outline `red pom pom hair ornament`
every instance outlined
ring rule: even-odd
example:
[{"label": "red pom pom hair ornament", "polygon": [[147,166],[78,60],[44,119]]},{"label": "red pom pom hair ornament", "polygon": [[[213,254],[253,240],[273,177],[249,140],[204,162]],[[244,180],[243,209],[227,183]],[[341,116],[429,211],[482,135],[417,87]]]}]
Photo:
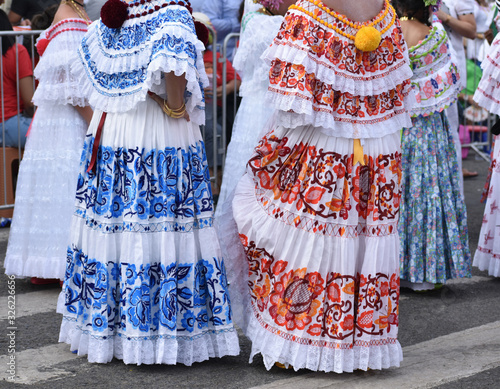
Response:
[{"label": "red pom pom hair ornament", "polygon": [[128,6],[125,2],[118,0],[109,0],[102,6],[101,13],[101,21],[109,28],[115,29],[120,28],[128,17],[128,13],[127,10]]},{"label": "red pom pom hair ornament", "polygon": [[203,43],[205,47],[207,47],[209,43],[210,32],[209,31],[205,24],[199,21],[195,21],[195,27],[197,36],[199,40]]}]

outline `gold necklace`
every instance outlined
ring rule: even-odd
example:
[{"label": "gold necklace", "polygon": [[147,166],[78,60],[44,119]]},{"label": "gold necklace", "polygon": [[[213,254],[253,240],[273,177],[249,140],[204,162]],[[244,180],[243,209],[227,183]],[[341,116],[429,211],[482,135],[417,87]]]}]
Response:
[{"label": "gold necklace", "polygon": [[408,16],[404,16],[402,17],[398,20],[403,21],[412,21],[417,20],[417,19],[413,17],[409,18]]},{"label": "gold necklace", "polygon": [[70,6],[79,16],[82,20],[84,20],[87,25],[90,25],[91,23],[90,19],[82,12],[74,0],[66,0],[64,3]]}]

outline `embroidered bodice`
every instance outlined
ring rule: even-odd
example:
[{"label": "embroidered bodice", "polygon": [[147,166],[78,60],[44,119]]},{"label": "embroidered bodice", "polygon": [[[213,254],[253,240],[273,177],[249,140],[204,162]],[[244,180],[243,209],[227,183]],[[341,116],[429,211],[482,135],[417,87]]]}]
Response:
[{"label": "embroidered bodice", "polygon": [[266,90],[269,82],[268,73],[269,67],[265,60],[260,58],[263,52],[269,47],[277,33],[283,20],[283,16],[270,16],[254,11],[245,14],[242,23],[242,27],[239,46],[234,59],[233,65],[243,79],[239,91],[241,96],[246,96]]},{"label": "embroidered bodice", "polygon": [[204,124],[204,102],[203,89],[208,83],[204,68],[202,52],[205,48],[197,38],[192,16],[184,6],[156,0],[129,3],[128,10],[129,17],[120,29],[109,28],[100,21],[94,22],[90,27],[79,48],[79,54],[85,71],[92,83],[90,102],[97,109],[108,112],[125,112],[134,107],[138,102],[146,99],[148,90],[164,96],[166,93],[164,81],[164,73],[173,72],[179,76],[184,74],[187,81],[186,92],[186,108],[193,123]]},{"label": "embroidered bodice", "polygon": [[33,97],[34,104],[38,106],[45,104],[69,104],[77,106],[83,106],[88,105],[88,80],[79,72],[72,69],[72,64],[78,61],[77,48],[87,30],[87,23],[81,19],[65,19],[50,27],[41,34],[37,41],[37,49],[41,57],[34,71],[34,76],[39,82]]},{"label": "embroidered bodice", "polygon": [[412,116],[427,116],[435,112],[440,112],[449,106],[456,100],[461,88],[459,80],[460,79],[456,65],[452,63],[448,40],[446,32],[439,23],[436,23],[425,39],[417,45],[410,48],[410,58],[413,71],[412,84],[416,94],[417,103],[412,110]]},{"label": "embroidered bodice", "polygon": [[414,101],[410,79],[412,74],[409,64],[408,51],[392,6],[386,13],[386,7],[371,22],[381,19],[374,26],[381,34],[381,43],[375,51],[363,52],[357,49],[353,41],[343,35],[355,35],[357,30],[348,24],[363,25],[353,22],[345,23],[323,10],[324,4],[315,4],[310,0],[299,0],[288,12],[280,30],[272,45],[263,55],[271,66],[269,75],[270,83],[268,96],[279,112],[277,118],[279,124],[291,128],[303,125],[313,125],[329,135],[353,138],[365,138],[378,137],[398,131],[411,123],[409,112]]}]

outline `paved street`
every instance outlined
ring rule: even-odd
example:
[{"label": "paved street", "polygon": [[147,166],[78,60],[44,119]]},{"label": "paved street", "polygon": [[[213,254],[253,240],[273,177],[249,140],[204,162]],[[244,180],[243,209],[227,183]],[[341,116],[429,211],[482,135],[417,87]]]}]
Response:
[{"label": "paved street", "polygon": [[[189,367],[181,366],[144,366],[126,365],[117,360],[105,365],[89,364],[86,359],[71,353],[67,345],[57,343],[61,316],[55,313],[56,299],[61,288],[54,286],[35,286],[24,280],[16,280],[16,338],[17,384],[7,383],[8,339],[7,278],[3,273],[3,265],[9,229],[0,229],[0,372],[0,388],[23,387],[32,386],[38,388],[144,388],[148,387],[171,388],[255,388],[263,389],[364,388],[436,388],[443,389],[500,388],[500,280],[474,269],[472,278],[450,282],[441,290],[420,294],[405,290],[401,291],[399,339],[404,351],[404,359],[401,367],[387,370],[336,374],[313,373],[305,370],[297,372],[276,368],[266,371],[261,358],[256,358],[252,364],[248,363],[250,343],[240,335],[242,350],[240,356],[212,360]],[[465,181],[471,252],[476,250],[484,206],[479,201],[487,173],[487,163],[475,160],[472,153],[463,165],[470,170],[478,170],[480,175]]]}]

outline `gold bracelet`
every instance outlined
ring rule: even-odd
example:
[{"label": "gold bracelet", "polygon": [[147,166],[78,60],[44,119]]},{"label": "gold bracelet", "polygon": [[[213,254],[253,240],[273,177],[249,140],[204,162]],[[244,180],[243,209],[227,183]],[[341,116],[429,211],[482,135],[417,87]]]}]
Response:
[{"label": "gold bracelet", "polygon": [[176,109],[172,110],[168,105],[166,100],[164,100],[163,103],[162,109],[164,113],[173,118],[179,118],[183,117],[186,111],[185,103],[182,104],[182,106]]},{"label": "gold bracelet", "polygon": [[447,14],[447,17],[445,22],[443,23],[447,24],[449,23],[452,18],[453,17],[449,14]]}]

